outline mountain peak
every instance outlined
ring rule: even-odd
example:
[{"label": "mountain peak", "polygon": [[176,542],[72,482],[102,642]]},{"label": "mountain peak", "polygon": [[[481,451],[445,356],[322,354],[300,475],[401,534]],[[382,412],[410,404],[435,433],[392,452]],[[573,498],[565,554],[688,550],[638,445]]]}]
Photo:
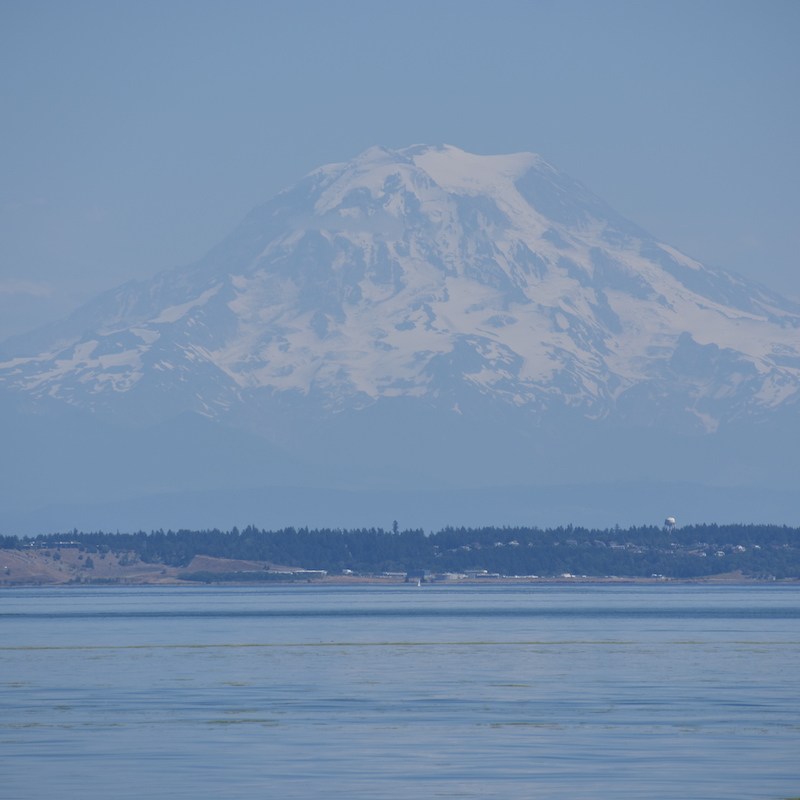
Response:
[{"label": "mountain peak", "polygon": [[538,169],[556,175],[556,171],[537,155],[530,153],[485,156],[472,154],[451,145],[415,145],[401,150],[394,150],[381,146],[370,147],[349,162],[328,165],[311,174],[322,176],[330,183],[317,210],[328,210],[354,191],[367,191],[374,196],[403,189],[416,195],[434,188],[448,194],[467,196],[486,195],[495,197],[505,204],[519,209],[526,206],[514,184],[532,169]]},{"label": "mountain peak", "polygon": [[507,190],[532,168],[538,168],[547,163],[535,154],[526,152],[506,155],[478,155],[467,152],[451,145],[443,145],[436,147],[411,148],[400,152],[411,158],[416,166],[425,171],[439,186],[448,191],[459,194],[495,193],[499,190]]}]

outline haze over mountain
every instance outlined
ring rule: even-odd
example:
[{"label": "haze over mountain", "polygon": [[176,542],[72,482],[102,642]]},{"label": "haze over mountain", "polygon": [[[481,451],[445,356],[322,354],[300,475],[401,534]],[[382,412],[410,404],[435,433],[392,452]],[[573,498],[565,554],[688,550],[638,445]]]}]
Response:
[{"label": "haze over mountain", "polygon": [[[459,522],[465,491],[566,484],[593,497],[594,524],[642,521],[635,498],[621,511],[619,490],[604,493],[597,485],[634,482],[651,499],[654,485],[675,496],[675,482],[730,488],[740,497],[770,497],[768,517],[788,513],[774,491],[791,492],[799,463],[794,444],[800,431],[800,307],[736,275],[707,268],[621,217],[597,196],[532,153],[480,157],[449,146],[417,146],[398,151],[374,147],[349,162],[323,166],[251,213],[232,234],[199,262],[103,294],[60,323],[5,342],[0,353],[0,401],[10,446],[3,455],[5,527],[33,525],[48,504],[70,504],[73,517],[99,501],[123,504],[91,518],[108,527],[133,527],[149,496],[175,492],[253,491],[234,523],[306,522],[340,491],[330,524],[386,524],[403,513],[417,525]],[[521,506],[498,489],[482,510],[497,523],[524,512],[528,523],[584,521],[563,492],[549,509],[547,493],[518,490]],[[359,518],[357,508],[393,495],[405,511],[388,509],[384,520]],[[431,520],[417,519],[421,494],[445,498]],[[732,494],[717,491],[705,518],[722,513]],[[275,487],[292,487],[295,521]],[[260,487],[271,487],[268,505],[259,505]]]}]

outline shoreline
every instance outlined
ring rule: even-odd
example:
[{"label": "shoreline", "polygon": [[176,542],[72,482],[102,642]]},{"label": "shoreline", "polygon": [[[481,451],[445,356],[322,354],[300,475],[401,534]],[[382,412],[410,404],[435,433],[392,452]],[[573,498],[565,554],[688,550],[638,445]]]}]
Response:
[{"label": "shoreline", "polygon": [[4,590],[48,588],[46,589],[63,589],[188,588],[217,588],[222,587],[263,589],[270,588],[384,587],[432,588],[522,586],[617,586],[712,585],[721,586],[800,585],[800,578],[763,579],[744,576],[713,575],[696,578],[668,578],[587,576],[578,578],[542,577],[527,579],[516,577],[505,577],[485,579],[439,580],[429,580],[418,586],[415,582],[377,576],[344,577],[338,576],[316,579],[286,580],[214,580],[148,579],[138,580],[129,578],[89,580],[13,582],[9,581],[0,582],[0,593]]},{"label": "shoreline", "polygon": [[154,586],[162,587],[234,586],[238,587],[293,586],[415,586],[421,580],[421,587],[456,586],[500,586],[523,585],[533,586],[562,585],[747,585],[800,584],[800,578],[750,577],[737,570],[693,577],[591,575],[563,574],[550,576],[528,575],[505,575],[494,573],[430,573],[420,570],[379,574],[328,574],[324,571],[266,562],[197,555],[187,565],[179,567],[141,561],[133,552],[88,553],[74,548],[51,549],[23,550],[0,549],[0,589],[60,587],[69,588]]}]

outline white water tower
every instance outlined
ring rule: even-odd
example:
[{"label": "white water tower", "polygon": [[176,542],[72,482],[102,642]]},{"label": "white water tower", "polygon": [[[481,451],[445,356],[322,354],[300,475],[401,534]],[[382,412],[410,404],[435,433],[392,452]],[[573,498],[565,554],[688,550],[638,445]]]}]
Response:
[{"label": "white water tower", "polygon": [[672,516],[668,516],[664,521],[664,526],[665,530],[669,530],[669,531],[673,530],[676,526],[676,518]]}]

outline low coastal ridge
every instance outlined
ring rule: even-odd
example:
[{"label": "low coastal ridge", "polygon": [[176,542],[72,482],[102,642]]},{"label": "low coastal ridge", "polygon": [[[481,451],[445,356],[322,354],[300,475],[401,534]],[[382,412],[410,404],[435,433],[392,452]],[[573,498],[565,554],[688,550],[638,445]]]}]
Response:
[{"label": "low coastal ridge", "polygon": [[130,534],[85,533],[51,534],[32,538],[0,537],[0,586],[229,583],[258,584],[275,582],[402,583],[521,581],[618,581],[633,580],[800,581],[800,528],[766,525],[704,525],[595,530],[571,527],[543,530],[535,528],[447,528],[429,535],[420,530],[399,530],[396,523],[390,531],[375,528],[358,530],[308,529],[259,530],[253,527],[228,531],[160,531]]}]

